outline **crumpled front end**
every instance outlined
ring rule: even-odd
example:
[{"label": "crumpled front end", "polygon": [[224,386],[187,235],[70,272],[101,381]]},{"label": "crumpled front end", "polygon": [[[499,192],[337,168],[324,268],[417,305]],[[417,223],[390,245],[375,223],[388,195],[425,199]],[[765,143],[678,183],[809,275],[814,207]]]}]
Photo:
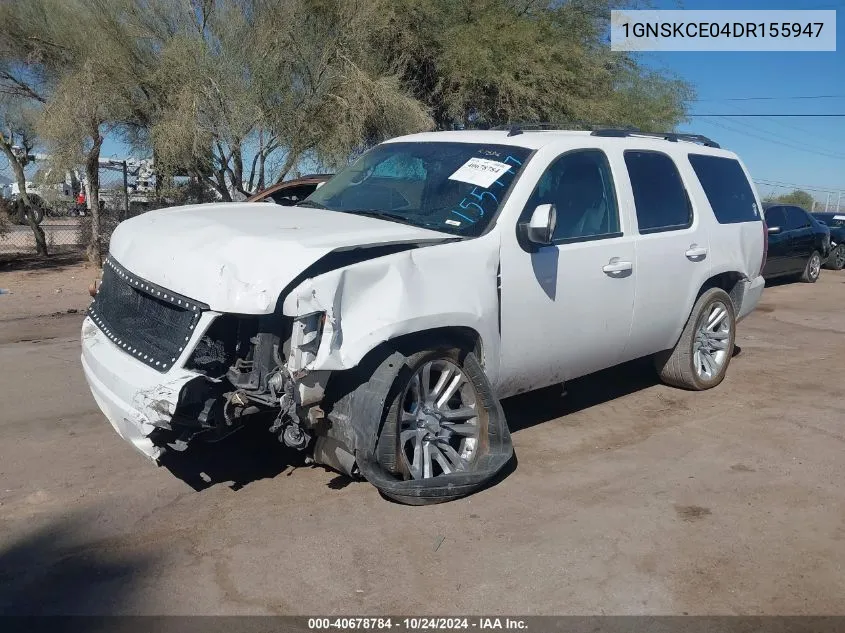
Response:
[{"label": "crumpled front end", "polygon": [[[105,263],[103,279],[82,327],[82,366],[96,401],[118,434],[151,459],[158,460],[166,450],[183,451],[196,435],[215,442],[238,429],[248,420],[266,418],[276,421],[267,426],[289,445],[304,449],[311,438],[298,424],[298,412],[304,400],[313,404],[323,396],[318,371],[295,382],[296,367],[308,358],[314,336],[301,328],[304,321],[271,315],[226,315],[209,309],[207,305],[141,278],[110,257]],[[308,320],[310,329],[320,326],[313,318]]]},{"label": "crumpled front end", "polygon": [[165,450],[165,445],[155,445],[150,436],[158,429],[168,429],[176,409],[181,391],[198,374],[182,369],[174,369],[164,375],[122,351],[94,322],[90,316],[85,319],[82,329],[82,366],[91,391],[98,405],[119,435],[148,457],[156,461]]}]

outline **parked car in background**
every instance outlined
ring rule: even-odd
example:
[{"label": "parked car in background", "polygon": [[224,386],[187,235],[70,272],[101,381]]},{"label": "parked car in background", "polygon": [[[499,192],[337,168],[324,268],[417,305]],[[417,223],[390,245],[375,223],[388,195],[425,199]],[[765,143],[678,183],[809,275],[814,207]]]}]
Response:
[{"label": "parked car in background", "polygon": [[842,270],[845,266],[845,214],[829,213],[813,213],[813,218],[827,227],[830,231],[831,247],[830,255],[825,263],[825,267],[834,270]]},{"label": "parked car in background", "polygon": [[635,358],[650,357],[664,383],[700,391],[721,384],[732,358],[738,322],[755,309],[763,291],[766,236],[760,201],[740,159],[705,137],[672,133],[648,134],[629,130],[537,131],[517,127],[509,130],[434,132],[401,137],[374,147],[299,204],[277,210],[258,203],[215,204],[149,212],[121,223],[112,236],[102,282],[82,327],[82,365],[95,399],[118,433],[154,461],[195,441],[215,441],[245,425],[266,425],[274,417],[267,440],[310,452],[316,462],[370,481],[389,497],[417,505],[463,497],[488,483],[511,458],[513,448],[500,399],[570,380]]},{"label": "parked car in background", "polygon": [[830,230],[802,208],[794,205],[775,203],[764,203],[764,209],[769,238],[767,260],[762,275],[768,279],[780,277],[795,276],[808,283],[813,283],[818,279],[822,265],[829,256],[831,248],[831,239]]},{"label": "parked car in background", "polygon": [[296,179],[275,184],[257,193],[248,199],[247,202],[270,202],[285,206],[294,206],[306,198],[322,184],[331,178],[333,174],[313,174]]}]

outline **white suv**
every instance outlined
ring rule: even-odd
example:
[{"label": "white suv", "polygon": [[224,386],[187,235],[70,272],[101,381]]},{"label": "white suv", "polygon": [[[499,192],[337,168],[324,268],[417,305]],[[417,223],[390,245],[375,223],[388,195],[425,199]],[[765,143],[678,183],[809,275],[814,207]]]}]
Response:
[{"label": "white suv", "polygon": [[310,451],[314,460],[350,475],[362,475],[389,496],[411,504],[459,498],[485,484],[512,457],[512,444],[498,399],[562,382],[635,358],[651,355],[664,382],[688,389],[708,389],[722,382],[733,352],[737,322],[753,310],[762,293],[766,238],[760,202],[740,159],[704,137],[611,130],[588,132],[516,129],[427,133],[398,138],[374,147],[295,208],[255,203],[215,204],[153,211],[122,223],[114,233],[102,283],[82,328],[82,364],[95,399],[119,434],[155,461],[167,450],[183,451],[191,440],[217,440],[244,425],[265,423],[287,445]]}]

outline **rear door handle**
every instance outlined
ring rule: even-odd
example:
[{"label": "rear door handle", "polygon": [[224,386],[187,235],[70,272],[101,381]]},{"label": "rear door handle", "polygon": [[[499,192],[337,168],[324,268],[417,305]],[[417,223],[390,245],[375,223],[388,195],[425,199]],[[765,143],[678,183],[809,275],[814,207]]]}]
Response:
[{"label": "rear door handle", "polygon": [[632,271],[633,266],[631,262],[627,261],[621,261],[617,258],[612,258],[609,263],[602,267],[603,272],[611,276],[617,275],[621,273]]},{"label": "rear door handle", "polygon": [[706,248],[698,246],[697,244],[692,244],[689,248],[685,253],[685,256],[690,260],[696,262],[704,260],[706,257],[708,252]]}]

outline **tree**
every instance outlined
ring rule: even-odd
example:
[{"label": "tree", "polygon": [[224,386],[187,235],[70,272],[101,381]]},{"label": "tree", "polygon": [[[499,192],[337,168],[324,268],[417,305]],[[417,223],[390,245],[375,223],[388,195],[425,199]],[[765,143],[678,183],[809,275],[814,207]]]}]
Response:
[{"label": "tree", "polygon": [[102,264],[102,246],[99,228],[99,156],[104,137],[129,110],[127,104],[136,89],[136,80],[125,74],[127,49],[123,41],[132,39],[121,16],[121,0],[17,0],[0,5],[0,21],[5,27],[0,33],[0,50],[7,61],[0,69],[0,87],[13,96],[34,101],[43,106],[35,126],[48,145],[55,168],[72,168],[84,163],[86,174],[86,188],[92,219],[92,234],[88,249],[89,260],[98,265]]},{"label": "tree", "polygon": [[775,202],[799,206],[808,210],[812,210],[814,202],[813,196],[808,192],[798,189],[792,190],[792,192],[778,196],[772,199]]},{"label": "tree", "polygon": [[30,162],[35,145],[35,136],[32,123],[35,116],[35,112],[20,101],[29,99],[6,93],[0,95],[0,150],[7,160],[12,170],[20,192],[17,202],[17,214],[26,219],[34,235],[37,254],[45,256],[49,254],[44,232],[37,222],[33,203],[27,192],[25,170]]},{"label": "tree", "polygon": [[684,120],[693,90],[684,82],[658,72],[645,70],[629,53],[610,52],[606,34],[613,0],[573,0],[563,3],[556,0],[396,0],[392,14],[395,25],[385,43],[388,56],[403,68],[403,77],[416,97],[428,106],[439,129],[478,125],[494,126],[515,122],[633,125],[646,129],[671,129]]},{"label": "tree", "polygon": [[136,55],[150,61],[138,74],[148,96],[147,111],[137,119],[150,121],[147,135],[137,135],[154,150],[157,166],[175,174],[191,175],[213,186],[224,201],[234,193],[246,196],[265,184],[267,159],[275,152],[284,151],[284,162],[276,176],[283,179],[305,154],[328,163],[344,160],[364,142],[431,127],[425,108],[404,91],[396,71],[382,63],[376,36],[389,26],[387,17],[376,4],[362,0],[292,0],[282,3],[269,0],[218,0],[214,2],[148,0],[144,10],[130,13],[138,44],[156,52]]}]

